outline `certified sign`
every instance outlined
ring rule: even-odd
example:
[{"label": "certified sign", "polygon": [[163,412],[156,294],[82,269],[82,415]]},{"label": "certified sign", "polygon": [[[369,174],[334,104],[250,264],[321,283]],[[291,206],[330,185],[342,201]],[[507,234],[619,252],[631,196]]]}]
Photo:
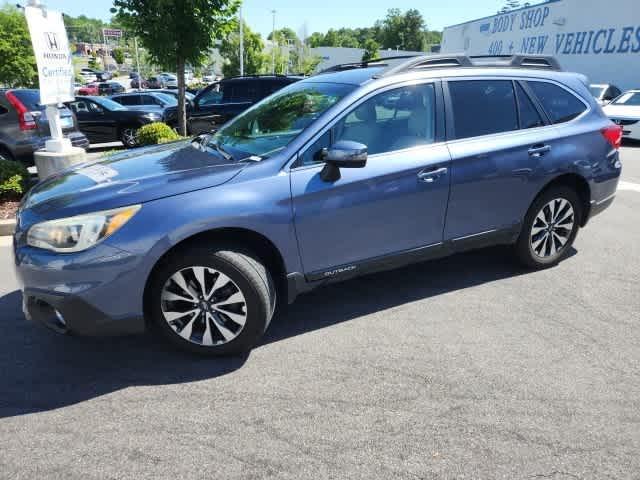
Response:
[{"label": "certified sign", "polygon": [[66,32],[61,13],[36,7],[26,6],[25,14],[29,29],[38,69],[40,92],[40,104],[45,105],[52,105],[74,100],[73,82],[74,78],[74,70]]}]

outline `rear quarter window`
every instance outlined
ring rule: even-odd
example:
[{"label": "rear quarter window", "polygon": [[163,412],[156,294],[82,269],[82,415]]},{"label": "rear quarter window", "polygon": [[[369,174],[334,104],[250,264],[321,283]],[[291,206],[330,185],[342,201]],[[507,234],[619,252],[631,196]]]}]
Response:
[{"label": "rear quarter window", "polygon": [[587,106],[573,94],[561,87],[552,83],[533,81],[527,81],[529,86],[554,124],[564,123],[573,120],[587,110]]}]

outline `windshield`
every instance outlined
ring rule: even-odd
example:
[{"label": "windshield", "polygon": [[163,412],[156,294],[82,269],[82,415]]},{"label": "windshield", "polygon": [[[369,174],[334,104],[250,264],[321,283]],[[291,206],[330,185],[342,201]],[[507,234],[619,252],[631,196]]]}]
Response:
[{"label": "windshield", "polygon": [[589,88],[591,92],[592,95],[597,99],[601,98],[602,94],[603,94],[606,87],[602,86],[592,85]]},{"label": "windshield", "polygon": [[233,154],[237,152],[240,156],[256,156],[265,158],[283,149],[299,134],[325,111],[354,89],[354,85],[323,83],[302,82],[293,84],[262,101],[237,117],[217,132],[209,142],[212,147],[219,146]]},{"label": "windshield", "polygon": [[155,93],[154,95],[165,103],[172,106],[176,106],[177,104],[177,99],[171,95],[166,94],[162,93]]},{"label": "windshield", "polygon": [[111,111],[115,111],[128,110],[124,106],[110,99],[103,97],[94,97],[91,99],[106,109]]},{"label": "windshield", "polygon": [[614,104],[632,106],[640,106],[640,92],[627,92],[616,99],[613,103]]}]

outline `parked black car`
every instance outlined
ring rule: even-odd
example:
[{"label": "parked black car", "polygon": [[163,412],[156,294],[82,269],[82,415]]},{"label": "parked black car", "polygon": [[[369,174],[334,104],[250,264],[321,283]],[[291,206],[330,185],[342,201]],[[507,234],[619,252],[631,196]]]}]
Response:
[{"label": "parked black car", "polygon": [[120,141],[128,148],[137,147],[137,140],[136,131],[143,125],[162,120],[162,114],[151,110],[130,110],[109,98],[92,96],[82,96],[67,104],[76,115],[80,130],[86,135],[91,143],[102,143]]},{"label": "parked black car", "polygon": [[125,88],[121,84],[117,82],[105,82],[98,85],[98,91],[100,95],[111,95],[123,92],[125,92]]},{"label": "parked black car", "polygon": [[191,134],[196,134],[209,131],[217,128],[259,101],[286,86],[298,81],[304,78],[299,76],[260,75],[258,76],[232,77],[212,84],[205,88],[194,98],[192,108],[188,109],[188,128]]},{"label": "parked black car", "polygon": [[[0,89],[0,157],[8,159],[18,160],[28,165],[34,165],[33,153],[45,146],[45,141],[50,138],[50,129],[45,113],[45,107],[39,103],[40,99],[39,89]],[[89,142],[86,137],[78,129],[77,121],[71,111],[63,107],[60,112],[63,134],[70,139],[72,144],[77,147],[88,148]]]},{"label": "parked black car", "polygon": [[177,102],[176,98],[170,95],[158,92],[150,92],[144,91],[142,92],[133,92],[114,95],[110,97],[112,100],[122,105],[131,110],[138,110],[155,111],[163,114],[167,108],[176,106]]}]

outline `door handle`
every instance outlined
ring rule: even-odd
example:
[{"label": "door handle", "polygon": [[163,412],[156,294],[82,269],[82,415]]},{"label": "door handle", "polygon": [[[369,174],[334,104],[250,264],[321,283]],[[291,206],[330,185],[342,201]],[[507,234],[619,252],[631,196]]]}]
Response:
[{"label": "door handle", "polygon": [[444,167],[433,170],[424,170],[418,173],[418,177],[419,181],[426,183],[433,183],[434,181],[447,174],[448,169]]},{"label": "door handle", "polygon": [[551,146],[549,145],[535,145],[528,150],[528,153],[530,156],[538,158],[551,151]]}]

